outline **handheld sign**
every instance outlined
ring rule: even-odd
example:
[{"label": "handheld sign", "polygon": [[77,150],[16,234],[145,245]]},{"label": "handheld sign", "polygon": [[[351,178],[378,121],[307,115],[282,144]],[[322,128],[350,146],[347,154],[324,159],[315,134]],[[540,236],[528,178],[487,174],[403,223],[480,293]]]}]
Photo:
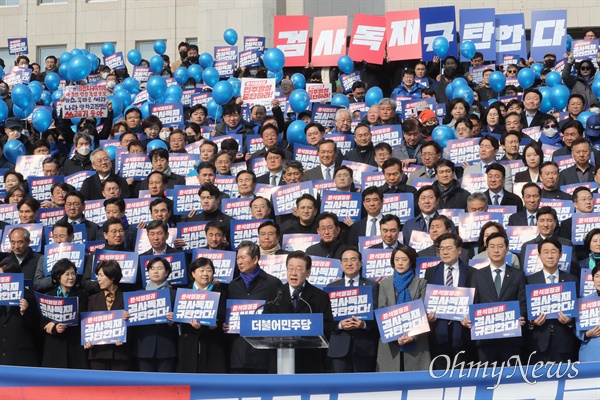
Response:
[{"label": "handheld sign", "polygon": [[233,249],[237,249],[239,245],[242,241],[251,241],[258,244],[259,240],[258,229],[261,224],[269,220],[264,219],[262,220],[255,220],[251,219],[249,220],[231,220],[230,225],[230,242]]},{"label": "handheld sign", "polygon": [[232,300],[228,299],[226,303],[227,313],[225,322],[229,327],[227,334],[240,334],[240,321],[241,315],[258,314],[262,314],[263,308],[259,308],[265,303],[265,300]]},{"label": "handheld sign", "polygon": [[334,321],[340,321],[348,318],[355,317],[365,320],[373,320],[373,308],[372,287],[368,285],[352,287],[326,286],[322,289],[328,293],[331,303]]},{"label": "handheld sign", "polygon": [[171,153],[169,156],[169,166],[172,172],[179,175],[186,176],[193,170],[194,170],[194,166],[198,163],[200,159],[198,154],[175,154]]},{"label": "handheld sign", "polygon": [[335,116],[340,107],[336,106],[321,104],[313,106],[312,117],[312,122],[319,123],[326,128],[330,128],[334,127]]},{"label": "handheld sign", "polygon": [[241,78],[241,96],[244,103],[250,102],[256,104],[268,105],[275,96],[275,92],[276,82],[275,78],[260,79],[256,78]]},{"label": "handheld sign", "polygon": [[234,271],[236,264],[236,252],[231,251],[204,249],[194,249],[192,255],[192,261],[202,257],[210,259],[214,265],[214,278],[223,283],[230,283],[233,278]]},{"label": "handheld sign", "polygon": [[428,284],[425,296],[425,307],[427,313],[434,312],[437,319],[456,321],[462,321],[469,313],[469,306],[473,304],[475,288],[452,287]]},{"label": "handheld sign", "polygon": [[173,321],[177,322],[190,323],[194,320],[201,325],[212,326],[217,326],[217,314],[221,293],[210,291],[178,288],[176,296]]},{"label": "handheld sign", "polygon": [[282,241],[282,249],[292,252],[298,250],[306,251],[307,248],[317,243],[321,240],[318,234],[284,234]]},{"label": "handheld sign", "polygon": [[391,267],[390,260],[392,249],[364,249],[362,252],[364,263],[362,270],[363,277],[369,279],[376,279],[380,277],[384,277],[393,275],[393,268]]},{"label": "handheld sign", "polygon": [[296,199],[304,194],[308,194],[313,195],[313,188],[311,182],[303,182],[301,183],[297,183],[281,186],[272,194],[274,213],[276,216],[288,214],[292,213],[295,206]]},{"label": "handheld sign", "polygon": [[[23,175],[24,178],[27,179],[32,176],[43,176],[43,166],[42,162],[50,155],[23,155],[18,157],[15,166],[15,170]],[[45,178],[51,178],[50,176]]]},{"label": "handheld sign", "polygon": [[[528,276],[540,271],[543,269],[543,265],[538,255],[537,245],[535,244],[526,245],[524,261],[525,266],[521,266],[523,269],[526,276]],[[572,250],[573,250],[571,246],[563,246],[561,255],[558,266],[559,270],[567,272],[570,272],[571,261],[572,257]]]},{"label": "handheld sign", "polygon": [[498,213],[484,212],[476,212],[474,213],[463,213],[459,215],[459,231],[464,242],[477,242],[478,240],[480,231],[483,225],[490,221],[494,221],[498,223],[502,224],[503,220],[502,214]]},{"label": "handheld sign", "polygon": [[382,342],[385,343],[395,341],[405,334],[412,336],[430,331],[429,325],[425,311],[423,301],[420,299],[405,303],[391,306],[375,310],[375,314]]},{"label": "handheld sign", "polygon": [[42,316],[58,324],[64,324],[68,326],[73,326],[78,325],[79,319],[79,312],[78,308],[79,302],[79,297],[56,297],[35,292],[39,310]]},{"label": "handheld sign", "polygon": [[111,55],[107,56],[104,57],[104,64],[110,68],[115,70],[120,69],[125,69],[125,64],[122,52],[118,52]]},{"label": "handheld sign", "polygon": [[176,185],[174,188],[175,193],[174,198],[174,202],[173,206],[175,215],[187,215],[191,211],[198,208],[200,204],[200,200],[198,192],[201,186],[184,186]]},{"label": "handheld sign", "polygon": [[21,300],[24,296],[24,275],[21,273],[0,273],[0,306],[19,306]]},{"label": "handheld sign", "polygon": [[150,114],[158,117],[162,123],[164,127],[172,127],[183,128],[184,122],[183,110],[183,106],[180,102],[175,104],[150,104]]},{"label": "handheld sign", "polygon": [[330,190],[323,190],[321,198],[321,204],[320,213],[331,212],[337,215],[339,220],[343,222],[346,218],[350,218],[353,222],[357,222],[361,220],[362,197],[361,193],[342,192]]},{"label": "handheld sign", "polygon": [[237,220],[251,220],[252,216],[250,207],[250,203],[254,198],[231,198],[227,199],[221,199],[221,209],[224,213]]},{"label": "handheld sign", "polygon": [[598,211],[594,211],[594,213],[577,213],[572,214],[572,220],[571,239],[574,245],[583,245],[585,237],[591,230],[596,228],[600,228],[600,215],[594,214]]},{"label": "handheld sign", "polygon": [[205,231],[205,227],[209,221],[202,221],[198,222],[177,223],[177,238],[180,238],[184,240],[186,244],[183,248],[183,250],[189,250],[207,246],[207,243]]},{"label": "handheld sign", "polygon": [[140,256],[139,266],[145,283],[150,280],[149,274],[146,268],[147,265],[153,258],[160,257],[166,260],[171,266],[172,270],[167,279],[170,285],[183,285],[187,284],[187,274],[185,254],[184,252],[179,252],[175,253],[165,254],[158,256],[154,255]]},{"label": "handheld sign", "polygon": [[383,125],[371,129],[373,146],[386,141],[389,145],[393,148],[400,145],[403,142],[401,125]]},{"label": "handheld sign", "polygon": [[8,38],[8,55],[21,55],[28,54],[28,42],[27,38]]},{"label": "handheld sign", "polygon": [[412,193],[386,193],[384,196],[383,205],[381,211],[382,215],[392,214],[397,216],[400,220],[402,224],[414,217],[414,197]]},{"label": "handheld sign", "polygon": [[534,320],[542,314],[546,314],[546,319],[555,319],[559,318],[558,312],[561,312],[569,317],[576,317],[576,301],[577,299],[575,282],[561,282],[553,284],[538,284],[526,285],[528,318],[530,320]]},{"label": "handheld sign", "polygon": [[267,273],[281,280],[283,283],[287,283],[287,273],[286,264],[287,254],[272,254],[270,255],[261,255],[259,260],[259,264],[262,269]]},{"label": "handheld sign", "polygon": [[20,222],[18,213],[17,204],[0,204],[0,220],[5,222],[10,225],[17,224]]},{"label": "handheld sign", "polygon": [[301,162],[305,170],[306,171],[321,165],[318,156],[318,150],[314,147],[297,143],[294,143],[294,160]]},{"label": "handheld sign", "polygon": [[85,249],[85,245],[81,243],[60,243],[56,244],[46,244],[44,251],[45,257],[44,261],[45,269],[45,276],[50,276],[54,265],[58,261],[62,259],[67,259],[73,262],[76,267],[78,275],[82,275],[84,270]]},{"label": "handheld sign", "polygon": [[63,118],[67,119],[80,118],[106,118],[108,114],[107,100],[106,93],[106,88],[102,86],[90,85],[65,86],[64,93],[64,97],[61,101],[61,109],[63,114]]},{"label": "handheld sign", "polygon": [[125,343],[127,338],[127,327],[123,316],[124,310],[115,310],[113,311],[85,312],[81,313],[81,344],[82,346],[88,343],[92,345],[97,345],[114,344],[118,342]]},{"label": "handheld sign", "polygon": [[600,326],[600,297],[589,297],[583,298],[578,300],[578,316],[576,320],[577,328],[578,330],[583,331],[593,329],[598,326]]},{"label": "handheld sign", "polygon": [[28,181],[30,192],[30,196],[41,202],[50,199],[51,195],[51,191],[50,190],[53,184],[64,181],[64,176],[28,176]]},{"label": "handheld sign", "polygon": [[417,257],[416,262],[416,266],[417,274],[420,278],[424,279],[426,270],[433,267],[437,266],[441,261],[441,257]]},{"label": "handheld sign", "polygon": [[515,337],[520,337],[522,334],[520,323],[520,310],[518,301],[509,301],[511,302],[477,304],[469,306],[469,313],[472,324],[471,335],[471,340],[481,340],[502,338]]},{"label": "handheld sign", "polygon": [[591,269],[587,268],[582,268],[580,272],[580,297],[585,297],[591,294],[595,290],[591,273]]},{"label": "handheld sign", "polygon": [[509,241],[509,251],[514,252],[520,252],[521,248],[524,243],[533,239],[539,234],[539,230],[537,226],[508,226],[506,230]]},{"label": "handheld sign", "polygon": [[[118,262],[121,268],[123,276],[120,283],[127,283],[131,284],[136,283],[138,262],[138,254],[133,252],[116,251],[100,249],[95,252],[93,267],[93,271],[95,271],[97,264],[101,261],[106,261],[113,260]],[[94,280],[96,280],[95,272],[93,275]]]},{"label": "handheld sign", "polygon": [[322,288],[336,279],[341,276],[341,261],[338,259],[327,258],[325,257],[311,256],[312,262],[311,273],[308,279],[310,283],[319,288]]},{"label": "handheld sign", "polygon": [[130,315],[126,322],[127,326],[132,326],[167,323],[167,313],[171,312],[170,290],[164,289],[162,290],[142,291],[128,292],[124,293],[125,309]]},{"label": "handheld sign", "polygon": [[136,181],[141,181],[148,177],[149,173],[153,171],[152,165],[147,155],[141,154],[121,154],[121,158],[120,165],[121,165],[120,172],[121,177],[125,179],[132,178]]}]

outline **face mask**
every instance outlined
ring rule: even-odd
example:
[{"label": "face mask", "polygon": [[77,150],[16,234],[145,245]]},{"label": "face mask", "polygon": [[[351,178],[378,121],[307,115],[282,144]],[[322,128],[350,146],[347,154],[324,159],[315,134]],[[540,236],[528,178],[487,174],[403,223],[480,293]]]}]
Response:
[{"label": "face mask", "polygon": [[109,74],[108,72],[105,72],[101,74],[101,78],[105,80],[107,79],[105,78],[107,78]]},{"label": "face mask", "polygon": [[250,69],[250,75],[255,76],[258,74],[258,70],[256,69]]},{"label": "face mask", "polygon": [[188,57],[188,60],[190,64],[197,64],[198,60],[198,59],[197,55],[196,57]]},{"label": "face mask", "polygon": [[557,134],[558,130],[554,128],[547,128],[542,131],[544,134],[546,136],[550,138],[554,137]]},{"label": "face mask", "polygon": [[83,156],[87,156],[91,151],[91,147],[87,146],[83,146],[81,147],[80,147],[76,150],[79,154]]},{"label": "face mask", "polygon": [[9,89],[7,88],[3,88],[1,89],[0,90],[0,96],[4,97],[8,95]]},{"label": "face mask", "polygon": [[186,138],[186,142],[189,144],[194,143],[196,140],[197,139],[193,136],[187,136]]},{"label": "face mask", "polygon": [[594,107],[592,107],[588,110],[591,112],[598,114],[600,114],[600,108]]},{"label": "face mask", "polygon": [[427,132],[428,136],[432,136],[431,135],[433,131],[438,125],[433,125],[435,126],[425,126],[425,128]]},{"label": "face mask", "polygon": [[164,141],[168,141],[170,136],[170,132],[166,131],[161,131],[159,134],[159,138],[163,140]]},{"label": "face mask", "polygon": [[549,59],[544,62],[544,66],[547,68],[553,68],[555,64],[555,60]]},{"label": "face mask", "polygon": [[106,88],[112,89],[116,86],[116,82],[114,81],[109,81],[110,82],[107,82],[106,86],[108,87]]},{"label": "face mask", "polygon": [[181,59],[185,59],[187,56],[187,51],[180,51],[179,54]]}]

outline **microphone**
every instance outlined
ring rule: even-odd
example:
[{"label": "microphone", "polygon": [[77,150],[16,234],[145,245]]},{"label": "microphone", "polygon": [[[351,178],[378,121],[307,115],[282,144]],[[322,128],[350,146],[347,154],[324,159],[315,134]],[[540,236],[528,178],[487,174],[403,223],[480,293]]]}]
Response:
[{"label": "microphone", "polygon": [[275,305],[279,305],[280,300],[281,301],[283,294],[281,290],[278,290],[276,297],[274,300],[266,302],[259,307],[254,311],[254,315],[255,314],[261,309],[268,305],[275,304]]},{"label": "microphone", "polygon": [[293,299],[299,300],[305,303],[308,307],[310,311],[310,313],[314,313],[313,312],[311,305],[305,300],[301,297],[302,289],[301,287],[297,294],[292,296],[292,300]]}]

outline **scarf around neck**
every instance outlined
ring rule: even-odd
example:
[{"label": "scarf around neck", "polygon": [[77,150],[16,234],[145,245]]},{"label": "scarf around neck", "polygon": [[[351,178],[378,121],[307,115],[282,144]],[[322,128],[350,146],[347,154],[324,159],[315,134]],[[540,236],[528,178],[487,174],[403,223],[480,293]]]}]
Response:
[{"label": "scarf around neck", "polygon": [[257,266],[254,271],[248,274],[242,273],[240,273],[240,277],[244,282],[248,290],[250,290],[250,286],[251,288],[253,282],[259,274],[261,270],[259,265]]},{"label": "scarf around neck", "polygon": [[393,283],[396,290],[398,293],[397,305],[411,301],[410,291],[409,293],[408,287],[413,278],[415,274],[413,269],[411,267],[408,271],[403,274],[398,273],[394,268],[394,279]]},{"label": "scarf around neck", "polygon": [[168,280],[165,280],[163,283],[157,286],[151,281],[148,281],[148,282],[146,286],[146,290],[158,290],[168,288]]}]

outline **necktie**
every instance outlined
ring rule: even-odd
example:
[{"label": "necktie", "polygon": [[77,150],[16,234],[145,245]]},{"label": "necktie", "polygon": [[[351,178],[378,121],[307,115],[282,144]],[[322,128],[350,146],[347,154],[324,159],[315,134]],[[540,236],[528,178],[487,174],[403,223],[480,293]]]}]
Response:
[{"label": "necktie", "polygon": [[332,179],[331,174],[330,168],[326,168],[325,173],[326,173],[325,178],[326,180],[330,180]]},{"label": "necktie", "polygon": [[377,222],[377,218],[373,218],[372,217],[371,222],[370,236],[377,236],[377,231],[376,226]]},{"label": "necktie", "polygon": [[496,290],[498,297],[500,296],[502,282],[501,281],[501,276],[500,274],[502,270],[500,269],[495,269],[494,271],[496,274],[494,282]]},{"label": "necktie", "polygon": [[349,281],[349,286],[352,287],[354,286],[354,281],[355,280],[351,279]]},{"label": "necktie", "polygon": [[445,286],[453,286],[453,273],[452,275],[453,267],[451,266],[449,266],[446,278]]},{"label": "necktie", "polygon": [[425,225],[425,230],[428,234],[429,232],[429,227],[430,217],[424,217],[425,224],[426,226]]},{"label": "necktie", "polygon": [[527,225],[531,226],[535,226],[536,224],[535,217],[532,215],[530,215],[529,218],[529,224]]},{"label": "necktie", "polygon": [[548,278],[549,279],[551,284],[555,283],[556,278],[557,277],[553,275],[549,275]]},{"label": "necktie", "polygon": [[298,304],[298,300],[300,293],[300,289],[298,288],[296,289],[294,289],[292,296],[292,304],[295,312],[297,309]]},{"label": "necktie", "polygon": [[492,204],[496,205],[499,205],[499,195],[495,194],[497,195],[494,195],[494,203]]},{"label": "necktie", "polygon": [[275,175],[271,175],[271,184],[272,186],[276,186],[277,185],[277,181],[276,180],[277,176]]},{"label": "necktie", "polygon": [[427,170],[427,174],[428,178],[433,178],[435,175],[435,169],[432,168]]}]

